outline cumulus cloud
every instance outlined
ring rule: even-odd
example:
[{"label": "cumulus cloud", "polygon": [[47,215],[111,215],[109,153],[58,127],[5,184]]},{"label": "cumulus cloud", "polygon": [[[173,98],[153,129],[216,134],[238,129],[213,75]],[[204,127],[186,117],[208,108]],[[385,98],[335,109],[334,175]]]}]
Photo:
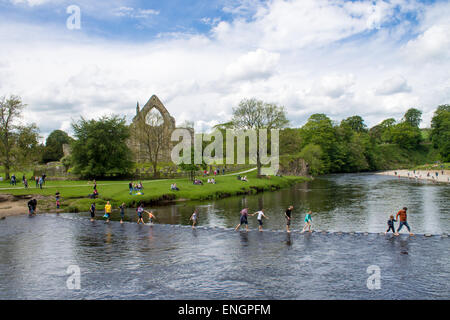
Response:
[{"label": "cumulus cloud", "polygon": [[225,71],[225,75],[232,81],[239,80],[248,80],[268,78],[276,72],[278,62],[281,56],[277,53],[272,53],[262,49],[257,49],[257,50],[249,52],[241,56],[234,62],[228,65]]},{"label": "cumulus cloud", "polygon": [[375,90],[376,94],[381,95],[390,95],[398,93],[407,92],[411,92],[412,88],[408,85],[407,81],[404,77],[400,76],[396,76],[383,81],[383,83]]},{"label": "cumulus cloud", "polygon": [[[204,130],[231,117],[232,109],[244,98],[254,97],[286,106],[292,126],[301,126],[312,113],[323,112],[338,120],[356,114],[361,115],[370,127],[389,117],[400,118],[409,107],[414,106],[424,110],[424,125],[429,125],[433,111],[439,104],[447,103],[450,96],[450,59],[446,59],[450,46],[445,36],[450,8],[450,3],[441,2],[431,5],[425,5],[406,0],[349,2],[317,0],[288,1],[274,0],[261,4],[252,1],[253,10],[227,8],[234,18],[229,21],[204,20],[212,26],[209,34],[195,34],[178,32],[176,37],[162,34],[155,39],[139,43],[103,39],[83,32],[72,33],[61,27],[28,24],[0,19],[0,37],[3,41],[0,53],[0,95],[19,94],[27,105],[25,120],[37,122],[44,136],[54,129],[63,128],[67,130],[71,121],[80,117],[93,118],[112,113],[125,115],[129,121],[134,116],[136,102],[145,103],[152,94],[157,94],[178,122],[194,121],[197,129]],[[417,13],[417,24],[402,23],[384,26],[392,22],[394,11]],[[138,13],[136,6],[123,4],[116,6],[125,18]],[[410,38],[400,41],[406,34]]]}]

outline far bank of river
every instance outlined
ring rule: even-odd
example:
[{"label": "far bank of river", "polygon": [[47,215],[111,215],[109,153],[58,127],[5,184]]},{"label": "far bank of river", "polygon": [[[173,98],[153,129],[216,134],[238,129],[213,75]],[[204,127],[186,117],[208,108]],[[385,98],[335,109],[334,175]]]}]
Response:
[{"label": "far bank of river", "polygon": [[401,178],[405,178],[421,180],[436,182],[446,183],[450,183],[450,170],[407,170],[401,169],[403,170],[394,170],[379,172],[375,174],[383,175],[394,176]]}]

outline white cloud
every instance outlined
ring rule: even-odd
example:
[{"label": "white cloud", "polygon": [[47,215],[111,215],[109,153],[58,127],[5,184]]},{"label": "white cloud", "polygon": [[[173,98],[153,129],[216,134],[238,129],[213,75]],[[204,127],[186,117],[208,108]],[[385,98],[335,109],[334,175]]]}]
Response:
[{"label": "white cloud", "polygon": [[[2,43],[0,54],[0,95],[19,94],[28,105],[24,119],[37,122],[44,134],[54,129],[69,128],[70,121],[81,116],[91,118],[110,113],[124,114],[129,119],[133,118],[137,99],[143,105],[152,94],[157,94],[179,123],[188,120],[196,122],[196,128],[207,128],[230,118],[231,111],[243,98],[254,97],[284,105],[293,126],[300,126],[312,113],[323,112],[338,120],[355,114],[362,115],[369,127],[388,117],[400,118],[410,106],[421,108],[424,113],[424,125],[428,125],[433,111],[439,104],[450,102],[450,59],[445,58],[450,50],[445,34],[450,4],[440,3],[425,7],[406,0],[345,2],[339,1],[285,1],[275,0],[263,5],[255,6],[251,20],[241,12],[230,22],[208,20],[214,26],[208,36],[179,33],[176,38],[163,35],[152,41],[136,44],[102,40],[83,33],[71,33],[62,26],[30,25],[0,19],[0,36]],[[393,18],[392,8],[399,5],[401,11],[420,9],[418,25],[401,24],[386,31],[383,24]],[[138,12],[130,5],[119,5],[120,12]],[[415,36],[404,45],[398,40],[407,33]],[[379,30],[370,35],[347,38],[374,30]],[[437,50],[439,43],[448,50]]]},{"label": "white cloud", "polygon": [[263,78],[267,78],[274,74],[277,70],[277,66],[280,56],[278,53],[272,53],[262,49],[257,49],[257,50],[249,52],[241,56],[235,61],[228,65],[225,71],[225,75],[229,78],[230,81],[243,80],[251,80]]},{"label": "white cloud", "polygon": [[411,92],[412,88],[408,85],[407,81],[404,77],[400,76],[396,76],[383,81],[383,82],[376,90],[376,94],[381,95],[390,95],[403,92]]},{"label": "white cloud", "polygon": [[50,0],[11,0],[11,3],[15,5],[24,4],[25,4],[31,7],[36,6],[38,6],[52,1]]},{"label": "white cloud", "polygon": [[159,15],[160,12],[158,10],[148,9],[142,9],[138,8],[136,9],[131,7],[123,6],[113,10],[113,14],[120,17],[139,18],[147,18],[150,16],[155,15]]}]

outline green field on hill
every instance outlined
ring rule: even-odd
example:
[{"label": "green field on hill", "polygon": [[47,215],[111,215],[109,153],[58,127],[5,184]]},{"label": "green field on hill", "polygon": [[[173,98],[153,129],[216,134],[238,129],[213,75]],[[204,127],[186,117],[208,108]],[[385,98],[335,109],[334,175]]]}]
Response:
[{"label": "green field on hill", "polygon": [[[286,187],[294,183],[308,180],[308,178],[302,177],[287,176],[281,177],[273,176],[269,178],[256,178],[256,171],[242,173],[248,177],[248,182],[238,180],[236,175],[216,176],[216,184],[207,184],[208,177],[202,177],[203,185],[195,185],[187,179],[153,180],[142,181],[144,187],[143,195],[129,195],[128,181],[97,181],[97,189],[99,193],[99,198],[95,200],[98,209],[102,209],[106,201],[110,201],[115,208],[123,202],[129,207],[134,207],[140,202],[147,204],[162,203],[166,201],[201,200],[222,198],[235,195],[254,193],[262,191],[269,191]],[[82,181],[47,181],[43,189],[36,188],[34,183],[30,184],[28,189],[24,189],[20,180],[16,187],[11,187],[8,182],[0,182],[0,193],[18,196],[23,195],[31,195],[40,197],[40,212],[47,211],[56,212],[54,196],[58,190],[61,196],[61,212],[69,212],[88,211],[89,207],[93,200],[87,196],[93,192],[93,182],[84,180]],[[176,183],[180,191],[171,191],[170,187],[172,183]]]}]

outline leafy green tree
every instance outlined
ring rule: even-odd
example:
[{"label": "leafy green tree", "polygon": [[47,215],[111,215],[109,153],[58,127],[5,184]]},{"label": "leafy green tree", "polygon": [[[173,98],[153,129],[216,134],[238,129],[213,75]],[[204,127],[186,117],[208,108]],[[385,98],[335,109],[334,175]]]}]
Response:
[{"label": "leafy green tree", "polygon": [[133,166],[131,152],[126,143],[130,135],[129,130],[124,117],[113,116],[109,117],[104,116],[98,120],[86,120],[82,117],[78,122],[72,123],[72,126],[76,139],[72,144],[72,156],[73,172],[82,176],[91,178],[102,177],[109,175],[117,175],[122,176],[130,173]]},{"label": "leafy green tree", "polygon": [[352,130],[356,132],[367,132],[367,127],[362,118],[362,117],[356,115],[347,118],[341,121],[341,126],[348,126]]},{"label": "leafy green tree", "polygon": [[324,164],[322,159],[323,153],[322,149],[319,145],[311,144],[307,144],[301,151],[299,155],[299,157],[305,160],[309,167],[309,170],[310,174],[315,175],[319,175],[325,173],[325,169]]},{"label": "leafy green tree", "polygon": [[434,113],[431,124],[431,140],[434,148],[438,149],[440,155],[443,161],[448,162],[450,161],[450,104],[440,105]]},{"label": "leafy green tree", "polygon": [[393,118],[389,118],[385,120],[384,120],[379,124],[371,128],[369,132],[371,137],[378,143],[392,143],[392,129],[395,125],[397,121]]},{"label": "leafy green tree", "polygon": [[15,143],[15,135],[18,128],[17,120],[22,116],[22,110],[26,107],[18,96],[10,96],[10,98],[1,97],[0,100],[0,163],[3,164],[5,171],[5,178],[10,180],[10,170],[14,162],[12,153]]},{"label": "leafy green tree", "polygon": [[418,128],[422,119],[421,120],[422,115],[422,111],[419,110],[414,108],[409,108],[411,109],[408,109],[403,118],[403,121],[410,124],[412,127],[416,127]]},{"label": "leafy green tree", "polygon": [[238,107],[233,109],[232,126],[234,129],[249,130],[255,130],[257,134],[256,159],[258,176],[261,176],[261,163],[259,147],[259,130],[264,129],[270,130],[273,129],[281,129],[288,125],[289,121],[286,116],[286,112],[284,107],[273,104],[263,102],[263,101],[252,98],[253,99],[245,99],[240,102]]},{"label": "leafy green tree", "polygon": [[47,163],[53,161],[58,161],[64,156],[63,147],[64,144],[70,144],[74,140],[67,133],[61,130],[53,130],[47,138],[44,150],[42,157],[42,162]]},{"label": "leafy green tree", "polygon": [[408,149],[415,149],[419,145],[422,140],[422,135],[420,129],[417,127],[413,126],[408,122],[403,122],[398,124],[392,128],[392,138],[393,142],[403,148]]},{"label": "leafy green tree", "polygon": [[302,141],[301,132],[299,129],[295,128],[286,128],[282,130],[280,130],[280,144],[280,154],[283,155],[290,155],[298,153],[300,150]]},{"label": "leafy green tree", "polygon": [[14,136],[15,138],[15,142],[13,150],[15,165],[15,167],[21,168],[25,168],[40,161],[42,155],[43,147],[39,142],[40,135],[37,125],[33,123],[29,125],[23,126],[18,126],[17,131]]}]

